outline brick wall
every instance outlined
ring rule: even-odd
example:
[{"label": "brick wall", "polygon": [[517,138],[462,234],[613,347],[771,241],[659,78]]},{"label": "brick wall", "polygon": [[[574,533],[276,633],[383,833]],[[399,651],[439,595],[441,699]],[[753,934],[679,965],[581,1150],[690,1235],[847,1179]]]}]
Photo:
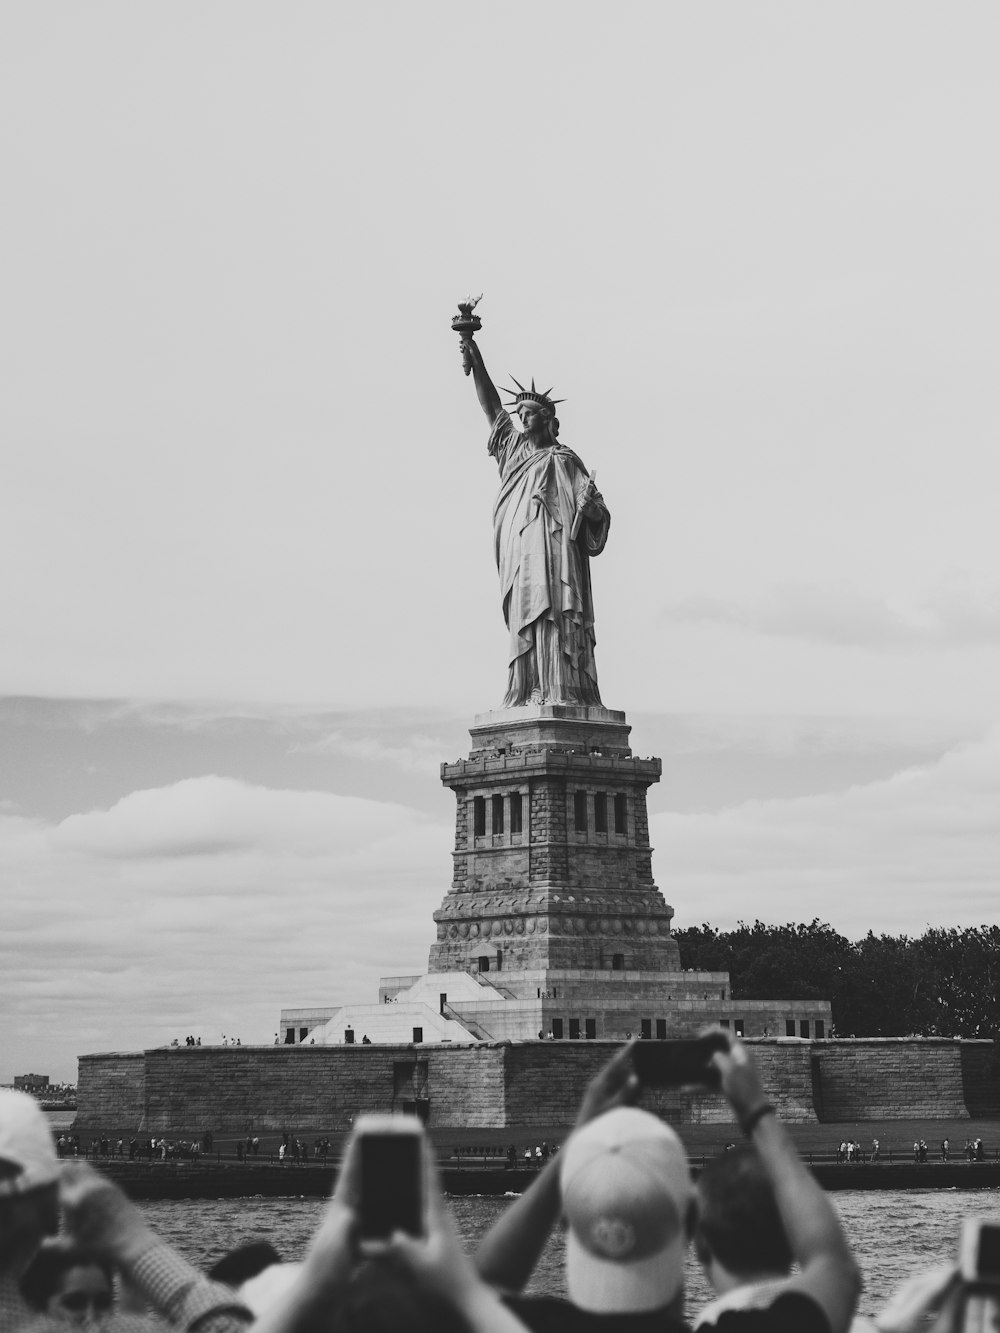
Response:
[{"label": "brick wall", "polygon": [[[518,1043],[510,1046],[506,1066],[506,1101],[510,1125],[529,1127],[572,1122],[588,1081],[619,1046],[618,1042],[592,1042],[571,1043]],[[784,1120],[791,1122],[815,1122],[817,1117],[813,1107],[809,1043],[763,1043],[755,1048],[765,1088]],[[723,1096],[708,1091],[667,1089],[653,1089],[645,1093],[642,1104],[677,1124],[732,1123],[733,1116]]]},{"label": "brick wall", "polygon": [[75,1132],[82,1134],[98,1133],[103,1128],[118,1128],[139,1129],[144,1118],[145,1076],[146,1060],[143,1052],[131,1052],[81,1056],[78,1062],[78,1111],[74,1124]]},{"label": "brick wall", "polygon": [[[345,1130],[354,1116],[367,1111],[402,1111],[404,1101],[429,1099],[432,1127],[529,1127],[570,1123],[587,1082],[619,1043],[600,1041],[496,1042],[467,1046],[305,1046],[160,1048],[143,1053],[91,1055],[79,1059],[77,1133],[106,1131],[199,1136],[209,1129],[218,1134],[298,1132],[308,1134]],[[822,1042],[770,1039],[752,1042],[768,1094],[785,1120],[839,1122],[997,1114],[996,1084],[991,1044],[932,1039],[865,1039]],[[710,1093],[662,1090],[649,1103],[679,1124],[731,1122],[725,1102]]]},{"label": "brick wall", "polygon": [[467,861],[465,853],[469,843],[470,800],[459,790],[456,794],[456,835],[454,859],[453,886],[457,889],[464,888],[468,875]]},{"label": "brick wall", "polygon": [[821,1121],[845,1122],[857,1119],[881,1119],[931,1117],[968,1117],[962,1078],[961,1046],[957,1040],[886,1038],[815,1043],[817,1105]]},{"label": "brick wall", "polygon": [[569,876],[568,851],[566,843],[566,783],[564,778],[546,778],[534,778],[530,785],[530,825],[531,853],[530,874],[532,881],[565,883]]},{"label": "brick wall", "polygon": [[992,1040],[962,1042],[961,1050],[961,1063],[965,1103],[972,1118],[994,1118],[1000,1115],[1000,1052]]},{"label": "brick wall", "polygon": [[590,1079],[618,1047],[618,1043],[589,1042],[559,1043],[516,1043],[506,1047],[505,1076],[506,1109],[509,1125],[526,1127],[571,1123],[574,1119],[584,1090]]},{"label": "brick wall", "polygon": [[492,1043],[469,1048],[429,1049],[430,1070],[428,1087],[430,1096],[431,1126],[435,1128],[472,1125],[492,1128],[506,1125],[505,1054],[509,1048],[503,1044]]},{"label": "brick wall", "polygon": [[[280,1046],[264,1048],[177,1048],[147,1052],[146,1124],[142,1127],[150,1133],[201,1134],[208,1128],[217,1133],[282,1132],[286,1130],[312,1133],[347,1127],[350,1117],[369,1111],[392,1111],[396,1094],[395,1064],[401,1060],[415,1061],[413,1048],[377,1046],[360,1047]],[[408,1094],[401,1084],[400,1099]]]}]

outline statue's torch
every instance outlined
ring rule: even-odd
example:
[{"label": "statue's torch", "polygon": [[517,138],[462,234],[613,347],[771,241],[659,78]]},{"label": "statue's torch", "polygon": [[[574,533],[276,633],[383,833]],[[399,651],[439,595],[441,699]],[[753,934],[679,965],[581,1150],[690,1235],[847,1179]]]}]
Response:
[{"label": "statue's torch", "polygon": [[464,373],[468,376],[473,368],[466,343],[482,326],[481,319],[472,312],[482,298],[482,294],[475,298],[468,297],[465,302],[458,302],[459,314],[452,318],[451,326],[462,338],[462,352]]}]

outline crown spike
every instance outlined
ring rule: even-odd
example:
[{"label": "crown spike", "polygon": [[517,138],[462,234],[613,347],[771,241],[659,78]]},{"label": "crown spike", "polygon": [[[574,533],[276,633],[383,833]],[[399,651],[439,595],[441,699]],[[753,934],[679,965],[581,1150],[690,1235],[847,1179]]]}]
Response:
[{"label": "crown spike", "polygon": [[510,377],[518,387],[521,392],[525,392],[524,386],[511,374]]}]

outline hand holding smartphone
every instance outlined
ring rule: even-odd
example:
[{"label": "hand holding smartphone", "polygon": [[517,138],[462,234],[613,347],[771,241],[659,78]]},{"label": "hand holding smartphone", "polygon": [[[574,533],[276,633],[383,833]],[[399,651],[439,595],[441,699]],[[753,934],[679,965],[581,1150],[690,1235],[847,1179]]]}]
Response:
[{"label": "hand holding smartphone", "polygon": [[418,1238],[425,1235],[426,1185],[424,1165],[424,1137],[420,1122],[411,1117],[381,1116],[364,1116],[356,1123],[355,1132],[360,1190],[359,1223],[359,1238],[362,1247],[387,1242],[397,1230]]},{"label": "hand holding smartphone", "polygon": [[959,1269],[962,1282],[957,1299],[957,1317],[952,1321],[954,1333],[996,1333],[1000,1328],[1000,1223],[976,1217],[964,1219],[959,1252]]},{"label": "hand holding smartphone", "polygon": [[961,1277],[967,1282],[1000,1286],[1000,1221],[990,1221],[983,1218],[969,1217],[964,1219],[960,1245],[959,1264]]},{"label": "hand holding smartphone", "polygon": [[640,1040],[632,1047],[632,1060],[636,1073],[646,1087],[667,1087],[698,1086],[716,1089],[720,1088],[720,1073],[710,1060],[715,1051],[728,1049],[728,1037],[719,1029],[689,1040]]}]

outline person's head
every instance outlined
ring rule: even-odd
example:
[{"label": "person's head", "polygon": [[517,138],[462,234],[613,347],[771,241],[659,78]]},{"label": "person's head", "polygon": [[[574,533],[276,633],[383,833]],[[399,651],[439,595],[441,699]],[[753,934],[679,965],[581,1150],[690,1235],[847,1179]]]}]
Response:
[{"label": "person's head", "polygon": [[685,1150],[676,1133],[653,1115],[633,1107],[618,1107],[592,1120],[574,1135],[560,1154],[560,1183],[563,1211],[568,1227],[566,1246],[566,1281],[570,1300],[582,1309],[599,1313],[652,1311],[667,1307],[682,1294],[683,1264],[693,1218],[693,1191]]},{"label": "person's head", "polygon": [[446,1301],[430,1292],[402,1265],[388,1255],[367,1261],[355,1268],[339,1297],[323,1321],[323,1333],[396,1333],[403,1328],[409,1333],[471,1333],[468,1324]]},{"label": "person's head", "polygon": [[739,1146],[707,1163],[697,1182],[698,1212],[695,1233],[696,1252],[713,1286],[724,1282],[727,1276],[739,1282],[788,1274],[793,1256],[770,1182],[752,1145]]},{"label": "person's head", "polygon": [[111,1310],[113,1298],[113,1276],[109,1265],[102,1259],[67,1242],[53,1240],[42,1245],[21,1278],[21,1292],[28,1304],[37,1311],[83,1327],[93,1327],[102,1322]]},{"label": "person's head", "polygon": [[58,1161],[49,1127],[38,1104],[25,1093],[0,1089],[0,1273],[23,1271],[45,1236],[55,1232],[58,1225]]},{"label": "person's head", "polygon": [[255,1277],[266,1269],[281,1262],[281,1255],[270,1242],[265,1240],[258,1240],[235,1247],[220,1259],[209,1269],[208,1276],[213,1279],[235,1288]]}]

